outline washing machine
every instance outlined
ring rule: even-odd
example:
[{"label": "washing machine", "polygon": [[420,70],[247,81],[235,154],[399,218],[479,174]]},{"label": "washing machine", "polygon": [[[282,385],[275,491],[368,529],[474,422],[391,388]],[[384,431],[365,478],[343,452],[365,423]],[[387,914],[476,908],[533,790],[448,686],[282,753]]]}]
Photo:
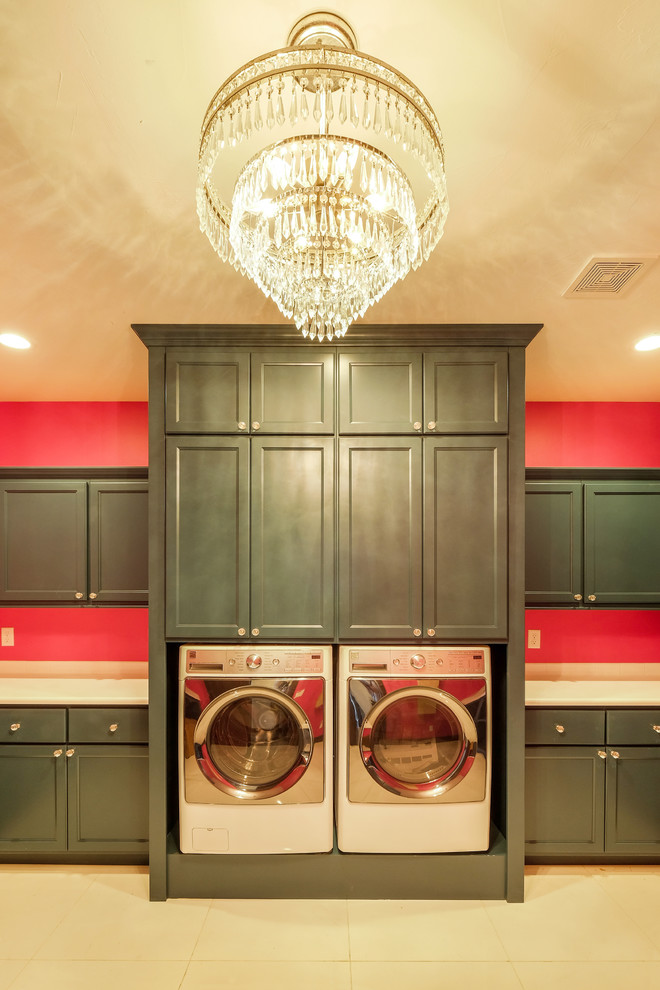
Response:
[{"label": "washing machine", "polygon": [[332,649],[327,646],[267,646],[257,649],[246,646],[186,644],[179,649],[179,812],[180,846],[182,853],[233,854],[328,852],[333,848],[332,707]]},{"label": "washing machine", "polygon": [[490,649],[485,646],[396,647],[368,645],[340,647],[337,689],[336,790],[335,803],[338,848],[344,852],[379,853],[436,853],[486,850],[489,846],[491,777],[491,684]]}]

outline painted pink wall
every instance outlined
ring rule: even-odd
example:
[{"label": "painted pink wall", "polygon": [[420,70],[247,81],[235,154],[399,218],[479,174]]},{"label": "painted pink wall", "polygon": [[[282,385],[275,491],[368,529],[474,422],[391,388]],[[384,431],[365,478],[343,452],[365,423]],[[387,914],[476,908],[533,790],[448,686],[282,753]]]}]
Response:
[{"label": "painted pink wall", "polygon": [[618,403],[596,402],[527,402],[526,407],[526,467],[660,467],[660,402]]},{"label": "painted pink wall", "polygon": [[628,610],[570,609],[526,609],[526,629],[541,630],[540,649],[526,650],[526,662],[531,663],[655,663],[660,662],[660,610]]},{"label": "painted pink wall", "polygon": [[44,608],[10,607],[0,609],[0,626],[14,628],[14,647],[0,647],[0,657],[2,661],[28,660],[77,661],[148,661],[148,608]]}]

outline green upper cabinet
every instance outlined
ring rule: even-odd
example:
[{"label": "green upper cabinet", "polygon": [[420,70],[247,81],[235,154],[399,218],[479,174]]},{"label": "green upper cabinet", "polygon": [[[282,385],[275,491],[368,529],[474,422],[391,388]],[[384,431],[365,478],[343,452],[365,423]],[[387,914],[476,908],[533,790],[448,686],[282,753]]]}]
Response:
[{"label": "green upper cabinet", "polygon": [[2,518],[0,522],[0,553],[1,557],[0,600],[20,602],[65,603],[146,603],[148,594],[148,482],[126,481],[89,482],[81,481],[17,481],[4,481],[2,488]]},{"label": "green upper cabinet", "polygon": [[493,349],[463,348],[429,352],[424,355],[424,428],[426,432],[440,434],[506,434],[508,430],[508,355],[506,351]]},{"label": "green upper cabinet", "polygon": [[586,601],[594,605],[629,604],[641,605],[660,603],[660,483],[631,481],[623,483],[587,483],[584,487],[585,506],[584,563],[584,592]]},{"label": "green upper cabinet", "polygon": [[583,497],[581,483],[541,482],[528,482],[526,486],[525,506],[526,520],[526,603],[571,604],[582,599],[582,553]]},{"label": "green upper cabinet", "polygon": [[508,475],[508,440],[504,437],[447,437],[436,440],[424,438],[425,525],[424,530],[424,636],[448,639],[474,638],[478,643],[506,637],[508,602],[508,527],[507,523]]},{"label": "green upper cabinet", "polygon": [[286,434],[334,434],[334,352],[310,348],[304,351],[281,348],[253,354],[251,360],[251,432]]},{"label": "green upper cabinet", "polygon": [[660,483],[647,481],[550,482],[534,481],[526,484],[526,600],[528,604],[582,604],[590,606],[652,605],[660,603]]},{"label": "green upper cabinet", "polygon": [[248,350],[201,348],[188,349],[171,348],[166,355],[165,426],[167,434],[205,434],[247,432],[250,412],[249,399],[250,355]]},{"label": "green upper cabinet", "polygon": [[411,350],[379,349],[348,351],[339,355],[340,434],[382,434],[421,433],[423,424],[422,354]]},{"label": "green upper cabinet", "polygon": [[334,631],[334,480],[333,461],[334,441],[330,438],[224,438],[189,437],[167,440],[166,569],[166,635],[171,638],[247,639],[261,637],[269,640],[332,638]]},{"label": "green upper cabinet", "polygon": [[339,491],[339,639],[398,640],[421,636],[422,608],[422,439],[389,437],[380,439],[358,438],[340,440]]}]

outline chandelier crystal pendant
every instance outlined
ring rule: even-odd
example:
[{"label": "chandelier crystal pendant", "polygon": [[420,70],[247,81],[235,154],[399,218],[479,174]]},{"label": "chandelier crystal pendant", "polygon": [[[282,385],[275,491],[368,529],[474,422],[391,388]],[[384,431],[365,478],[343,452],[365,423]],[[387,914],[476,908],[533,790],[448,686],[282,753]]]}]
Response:
[{"label": "chandelier crystal pendant", "polygon": [[416,86],[390,66],[359,51],[351,26],[337,15],[322,11],[301,17],[290,33],[287,47],[257,58],[233,74],[216,93],[204,117],[199,150],[197,204],[200,226],[221,258],[251,279],[308,338],[319,340],[338,338],[400,279],[427,259],[441,237],[448,210],[442,137],[434,112]]}]

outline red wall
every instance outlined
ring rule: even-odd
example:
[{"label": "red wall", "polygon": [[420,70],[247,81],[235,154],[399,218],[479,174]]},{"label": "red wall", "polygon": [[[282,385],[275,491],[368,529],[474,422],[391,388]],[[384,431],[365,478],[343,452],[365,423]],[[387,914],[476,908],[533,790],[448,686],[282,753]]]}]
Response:
[{"label": "red wall", "polygon": [[[0,402],[0,465],[30,467],[63,466],[85,467],[100,466],[146,466],[148,462],[148,404],[144,402]],[[0,647],[0,662],[20,660],[104,661],[127,660],[148,661],[148,610],[144,608],[0,608],[0,626],[14,628],[14,647]]]}]

